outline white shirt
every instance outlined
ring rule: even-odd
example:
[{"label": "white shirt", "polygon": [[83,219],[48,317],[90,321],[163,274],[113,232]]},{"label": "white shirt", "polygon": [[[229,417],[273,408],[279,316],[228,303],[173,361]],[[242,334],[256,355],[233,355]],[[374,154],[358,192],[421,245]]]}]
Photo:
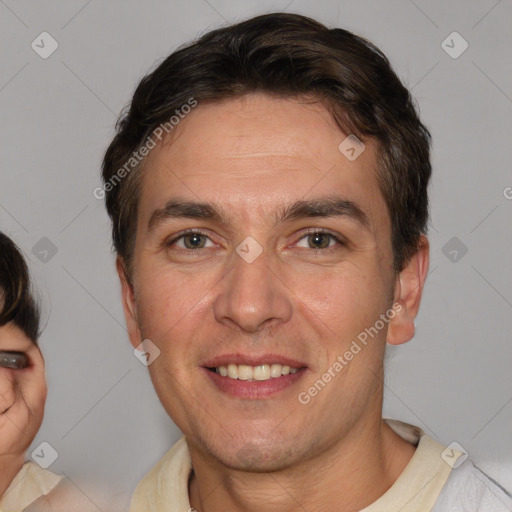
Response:
[{"label": "white shirt", "polygon": [[40,467],[36,464],[32,462],[25,462],[25,463],[0,498],[0,512],[21,512],[40,497],[48,494],[61,481],[62,477]]},{"label": "white shirt", "polygon": [[[455,469],[451,469],[462,453],[450,450],[447,458],[444,446],[431,439],[419,428],[399,421],[385,419],[386,423],[400,436],[417,447],[413,456],[402,473],[389,490],[373,503],[359,512],[512,512],[512,498],[468,460]],[[188,483],[192,468],[190,456],[184,437],[170,449],[153,469],[139,483],[132,497],[130,512],[186,512],[191,510],[188,493]]]},{"label": "white shirt", "polygon": [[512,496],[508,493],[479,469],[468,459],[458,469],[453,469],[435,504],[432,512],[508,512],[512,512]]}]

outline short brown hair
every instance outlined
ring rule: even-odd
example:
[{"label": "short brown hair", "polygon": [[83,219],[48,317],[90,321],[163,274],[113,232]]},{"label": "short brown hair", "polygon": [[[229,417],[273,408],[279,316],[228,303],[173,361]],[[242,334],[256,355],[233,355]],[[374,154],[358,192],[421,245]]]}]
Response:
[{"label": "short brown hair", "polygon": [[21,252],[14,242],[0,231],[0,327],[11,322],[22,330],[33,343],[37,344],[39,333],[40,311],[37,303],[31,291],[28,267]]},{"label": "short brown hair", "polygon": [[166,58],[155,70],[142,79],[135,92],[129,109],[118,121],[117,132],[104,157],[102,175],[104,183],[111,185],[105,189],[106,207],[111,218],[114,247],[131,276],[131,260],[134,246],[141,173],[140,164],[113,186],[112,179],[156,128],[167,120],[193,97],[198,103],[225,100],[253,92],[262,92],[281,97],[312,97],[322,103],[345,133],[355,135],[364,142],[368,138],[376,139],[378,154],[377,178],[390,214],[395,272],[400,271],[417,250],[421,234],[427,232],[428,212],[428,182],[431,174],[430,153],[430,132],[420,121],[410,93],[402,84],[384,54],[370,42],[343,29],[330,29],[310,18],[294,14],[275,13],[259,16],[237,24],[209,32],[196,41],[179,49]]}]

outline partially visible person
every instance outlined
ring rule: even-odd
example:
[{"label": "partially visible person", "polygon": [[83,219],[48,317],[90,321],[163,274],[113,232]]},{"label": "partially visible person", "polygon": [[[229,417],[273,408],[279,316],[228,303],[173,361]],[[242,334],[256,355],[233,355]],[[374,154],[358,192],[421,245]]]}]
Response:
[{"label": "partially visible person", "polygon": [[39,307],[32,293],[28,268],[21,252],[11,239],[0,231],[0,512],[53,512],[57,511],[74,512],[119,512],[129,497],[119,495],[97,482],[89,482],[86,487],[80,488],[68,479],[40,467],[34,461],[25,462],[27,450],[42,424],[47,391],[44,360],[38,344],[40,321]]},{"label": "partially visible person", "polygon": [[33,462],[25,462],[26,452],[42,423],[47,392],[44,361],[37,342],[39,331],[39,308],[31,292],[28,268],[20,251],[11,239],[0,231],[0,512],[21,511],[42,496],[46,495],[58,484],[62,477],[41,468]]}]

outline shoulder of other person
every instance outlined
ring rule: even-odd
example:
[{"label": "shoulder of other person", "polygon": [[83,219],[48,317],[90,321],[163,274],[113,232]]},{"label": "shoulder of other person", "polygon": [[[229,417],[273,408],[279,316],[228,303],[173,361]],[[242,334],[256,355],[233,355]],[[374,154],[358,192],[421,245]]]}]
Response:
[{"label": "shoulder of other person", "polygon": [[460,466],[452,470],[449,477],[438,498],[432,512],[454,512],[458,511],[465,512],[512,512],[512,495],[499,484],[468,459]]}]

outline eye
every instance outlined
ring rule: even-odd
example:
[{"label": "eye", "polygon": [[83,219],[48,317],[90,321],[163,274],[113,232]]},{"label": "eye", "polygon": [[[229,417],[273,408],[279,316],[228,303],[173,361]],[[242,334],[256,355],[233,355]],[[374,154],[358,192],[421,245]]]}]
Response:
[{"label": "eye", "polygon": [[166,243],[168,247],[176,245],[179,249],[188,250],[194,250],[207,248],[207,240],[212,244],[208,247],[216,246],[205,234],[200,231],[196,230],[190,230],[183,233],[172,240]]},{"label": "eye", "polygon": [[[181,250],[194,250],[203,249],[216,246],[204,232],[195,229],[183,232],[168,242],[166,242],[166,246],[170,247],[174,246]],[[338,237],[331,233],[312,228],[312,231],[308,232],[300,238],[296,245],[299,247],[313,249],[330,249],[337,245],[345,245]]]},{"label": "eye", "polygon": [[314,249],[328,249],[336,245],[336,243],[343,245],[343,242],[337,237],[329,232],[316,230],[310,232],[304,236],[302,236],[296,246]]}]

